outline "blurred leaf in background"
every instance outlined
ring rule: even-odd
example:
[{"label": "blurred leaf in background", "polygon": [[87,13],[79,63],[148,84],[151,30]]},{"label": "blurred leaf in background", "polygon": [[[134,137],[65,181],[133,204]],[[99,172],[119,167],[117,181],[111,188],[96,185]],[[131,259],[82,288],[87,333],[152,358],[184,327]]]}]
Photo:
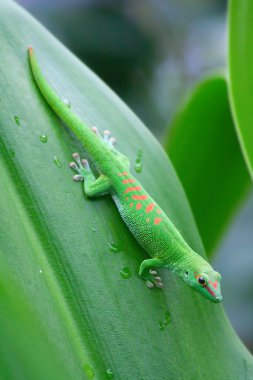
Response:
[{"label": "blurred leaf in background", "polygon": [[238,135],[247,165],[253,180],[253,89],[253,72],[252,68],[253,58],[253,4],[252,0],[244,0],[240,1],[234,0],[230,0],[229,19],[229,86],[231,98],[231,103]]},{"label": "blurred leaf in background", "polygon": [[244,198],[249,191],[251,183],[239,145],[235,131],[229,105],[226,80],[221,76],[212,76],[198,84],[188,100],[177,114],[172,122],[165,147],[181,181],[189,201],[205,247],[209,255],[213,253],[228,224]]}]

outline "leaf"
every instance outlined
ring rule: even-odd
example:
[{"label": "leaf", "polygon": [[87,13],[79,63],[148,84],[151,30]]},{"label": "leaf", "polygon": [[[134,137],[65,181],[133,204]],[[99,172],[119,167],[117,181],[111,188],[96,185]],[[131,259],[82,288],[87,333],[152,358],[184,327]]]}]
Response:
[{"label": "leaf", "polygon": [[43,379],[57,380],[70,379],[71,375],[66,362],[62,363],[57,355],[57,350],[54,351],[53,347],[47,344],[47,332],[42,331],[39,320],[32,309],[27,303],[27,299],[22,292],[20,287],[13,279],[13,274],[6,269],[5,265],[1,260],[0,273],[0,334],[1,338],[0,353],[0,367],[1,379],[36,379],[45,380]]},{"label": "leaf", "polygon": [[229,45],[228,49],[229,57],[229,90],[232,110],[238,135],[245,160],[252,178],[253,176],[253,112],[252,108],[253,100],[253,74],[252,70],[253,54],[253,40],[252,36],[253,30],[253,4],[251,0],[230,0],[228,23],[229,27]]},{"label": "leaf", "polygon": [[250,179],[244,163],[234,128],[229,106],[226,80],[221,76],[216,75],[205,79],[196,86],[188,100],[173,119],[165,147],[181,181],[192,209],[200,234],[208,255],[212,254],[228,223],[249,190],[250,184]]},{"label": "leaf", "polygon": [[[27,57],[27,46],[32,45],[35,49],[41,66],[46,77],[60,96],[68,99],[74,112],[90,125],[96,125],[101,129],[110,129],[118,140],[118,149],[128,156],[134,165],[138,150],[142,150],[143,172],[136,175],[169,215],[192,247],[202,254],[203,250],[192,216],[183,191],[167,157],[160,146],[140,121],[98,78],[19,6],[11,1],[3,0],[0,6],[0,30],[1,62],[0,66],[1,100],[0,123],[1,128],[0,163],[1,180],[0,199],[1,230],[0,251],[6,266],[12,271],[30,306],[38,317],[49,345],[57,350],[59,361],[67,363],[71,379],[95,378],[101,380],[109,376],[106,372],[109,368],[113,371],[115,379],[194,379],[203,377],[207,379],[242,378],[246,372],[253,374],[252,358],[233,331],[225,316],[221,305],[213,304],[190,289],[175,276],[167,271],[162,272],[165,285],[165,291],[150,291],[137,275],[140,262],[147,257],[122,221],[111,199],[107,197],[95,200],[84,199],[81,184],[73,183],[68,165],[72,151],[79,151],[85,157],[85,152],[68,128],[64,127],[42,98],[32,78]],[[130,268],[132,275],[128,280],[121,277],[120,272],[123,267]],[[120,252],[110,252],[109,243],[115,243]],[[170,311],[171,321],[167,326],[163,323]],[[40,141],[41,135],[47,135],[47,143]]]}]

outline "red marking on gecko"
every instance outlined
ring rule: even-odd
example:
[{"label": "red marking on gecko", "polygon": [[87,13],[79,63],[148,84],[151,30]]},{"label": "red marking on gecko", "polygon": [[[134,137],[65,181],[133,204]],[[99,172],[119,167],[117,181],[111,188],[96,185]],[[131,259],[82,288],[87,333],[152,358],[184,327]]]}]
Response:
[{"label": "red marking on gecko", "polygon": [[207,286],[206,285],[204,286],[210,294],[214,297],[215,297],[215,293]]},{"label": "red marking on gecko", "polygon": [[146,213],[148,213],[152,211],[155,205],[156,204],[153,203],[149,204],[146,208]]},{"label": "red marking on gecko", "polygon": [[215,281],[213,284],[210,280],[209,283],[216,289],[217,289],[218,283],[218,281]]},{"label": "red marking on gecko", "polygon": [[147,218],[146,221],[148,224],[150,222],[150,218]]},{"label": "red marking on gecko", "polygon": [[133,207],[134,203],[132,201],[129,206],[132,207]]},{"label": "red marking on gecko", "polygon": [[163,212],[159,209],[155,212],[157,212],[157,214],[161,214]]},{"label": "red marking on gecko", "polygon": [[141,186],[136,186],[134,187],[128,187],[125,191],[124,193],[128,193],[133,191],[137,191],[141,190]]},{"label": "red marking on gecko", "polygon": [[129,174],[126,172],[121,172],[123,173],[118,173],[118,176],[121,176]]},{"label": "red marking on gecko", "polygon": [[129,199],[129,197],[126,197],[125,200],[128,201]]},{"label": "red marking on gecko", "polygon": [[157,225],[162,221],[162,220],[163,219],[158,217],[154,219],[154,224]]},{"label": "red marking on gecko", "polygon": [[147,195],[134,195],[133,194],[132,199],[137,200],[146,200],[147,199]]},{"label": "red marking on gecko", "polygon": [[142,206],[142,204],[141,203],[137,203],[136,208],[138,211]]},{"label": "red marking on gecko", "polygon": [[134,183],[136,181],[133,179],[125,179],[121,182],[124,184],[130,183]]}]

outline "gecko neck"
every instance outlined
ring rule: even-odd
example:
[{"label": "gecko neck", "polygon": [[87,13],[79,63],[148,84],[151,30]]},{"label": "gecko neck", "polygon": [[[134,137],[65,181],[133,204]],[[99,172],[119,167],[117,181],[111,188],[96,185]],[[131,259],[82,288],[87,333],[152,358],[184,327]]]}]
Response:
[{"label": "gecko neck", "polygon": [[190,272],[194,273],[197,272],[208,271],[212,269],[212,268],[208,262],[201,257],[201,256],[191,249],[186,249],[182,248],[179,253],[178,251],[176,257],[173,261],[173,256],[170,255],[170,259],[168,261],[167,265],[170,270],[176,273],[181,277],[185,277],[185,274]]}]

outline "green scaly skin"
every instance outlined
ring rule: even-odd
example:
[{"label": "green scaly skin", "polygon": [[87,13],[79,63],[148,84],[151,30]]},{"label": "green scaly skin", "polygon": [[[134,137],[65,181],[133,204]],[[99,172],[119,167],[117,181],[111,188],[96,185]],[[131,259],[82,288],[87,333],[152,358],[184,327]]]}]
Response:
[{"label": "green scaly skin", "polygon": [[34,78],[40,91],[47,102],[59,117],[75,134],[82,143],[99,173],[98,179],[94,176],[86,160],[81,160],[78,153],[73,154],[74,162],[70,163],[70,167],[78,173],[72,179],[77,180],[84,180],[84,190],[87,196],[96,197],[110,193],[124,221],[141,246],[148,252],[151,258],[143,261],[140,267],[139,275],[146,281],[148,287],[156,286],[160,288],[164,285],[154,268],[167,268],[174,272],[190,286],[212,301],[221,302],[220,283],[221,276],[199,255],[190,248],[172,222],[133,175],[129,171],[129,160],[114,148],[114,139],[109,137],[110,131],[104,131],[104,138],[100,136],[95,127],[91,128],[81,121],[58,96],[49,85],[43,76],[37,62],[33,49],[29,47],[29,54],[30,63]]}]

